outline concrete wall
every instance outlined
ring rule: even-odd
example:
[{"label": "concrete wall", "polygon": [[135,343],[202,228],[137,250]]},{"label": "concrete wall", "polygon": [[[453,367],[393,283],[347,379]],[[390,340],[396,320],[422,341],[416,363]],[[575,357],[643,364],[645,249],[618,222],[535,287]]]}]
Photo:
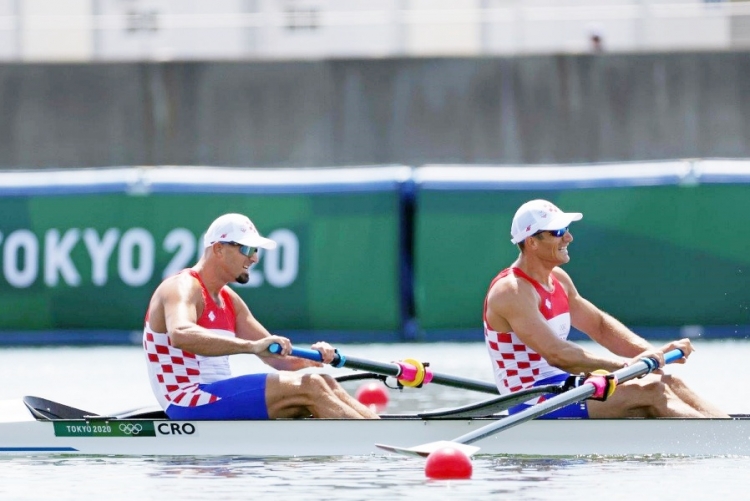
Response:
[{"label": "concrete wall", "polygon": [[556,163],[750,156],[750,53],[722,53],[584,55],[471,58],[351,60],[291,62],[189,62],[179,63],[7,64],[0,67],[0,168],[65,167],[124,165],[325,166],[399,163],[413,165],[428,163]]}]

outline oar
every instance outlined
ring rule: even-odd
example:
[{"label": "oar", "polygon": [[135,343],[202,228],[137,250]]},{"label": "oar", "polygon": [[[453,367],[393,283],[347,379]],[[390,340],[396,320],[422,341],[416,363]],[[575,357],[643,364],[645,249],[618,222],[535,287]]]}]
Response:
[{"label": "oar", "polygon": [[452,419],[464,417],[488,417],[501,412],[538,396],[552,394],[557,395],[567,390],[563,384],[549,384],[518,391],[489,399],[481,402],[465,405],[460,407],[417,413],[417,417],[424,419]]},{"label": "oar", "polygon": [[[493,383],[433,372],[429,368],[419,361],[408,359],[399,362],[385,363],[341,355],[337,350],[334,360],[329,364],[338,368],[345,367],[353,369],[364,370],[383,375],[396,377],[404,386],[418,386],[429,383],[492,394],[499,394],[497,386]],[[322,354],[316,350],[293,347],[291,355],[297,357],[322,362]],[[274,343],[269,346],[268,351],[275,354],[281,352],[281,347],[278,343]]]},{"label": "oar", "polygon": [[[577,387],[518,413],[502,418],[478,429],[448,441],[439,441],[408,448],[379,444],[374,444],[379,448],[392,452],[408,455],[413,455],[425,457],[435,450],[448,446],[460,449],[469,456],[475,453],[481,448],[469,444],[505,430],[573,403],[581,401],[594,396],[598,391],[602,391],[601,380],[594,377],[585,381],[581,386]],[[618,370],[612,373],[617,383],[623,382],[650,373],[658,368],[658,362],[651,358],[644,358],[630,366]],[[683,351],[676,349],[665,354],[665,363],[671,363],[683,357]]]}]

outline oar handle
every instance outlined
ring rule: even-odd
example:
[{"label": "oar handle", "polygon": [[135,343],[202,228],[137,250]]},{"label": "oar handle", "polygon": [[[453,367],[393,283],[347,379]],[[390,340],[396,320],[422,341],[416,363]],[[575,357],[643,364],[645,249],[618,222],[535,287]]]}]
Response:
[{"label": "oar handle", "polygon": [[675,349],[671,351],[666,353],[664,357],[665,359],[665,363],[667,364],[672,363],[684,357],[684,352],[679,349]]},{"label": "oar handle", "polygon": [[[651,372],[659,368],[657,360],[649,357],[645,357],[639,360],[646,365],[636,364],[632,366],[621,369],[615,372],[619,381],[625,381]],[[684,356],[683,350],[675,349],[664,354],[665,364],[669,364],[678,360]]]},{"label": "oar handle", "polygon": [[[337,368],[348,366],[355,369],[365,370],[396,377],[404,376],[412,380],[417,371],[415,367],[409,364],[403,363],[398,363],[386,364],[362,359],[352,358],[347,359],[336,350],[334,360],[329,364]],[[322,354],[316,350],[292,347],[291,356],[322,362]],[[268,348],[269,353],[278,354],[281,352],[281,345],[277,343],[272,343]],[[431,375],[424,377],[424,382],[429,382]]]},{"label": "oar handle", "polygon": [[[293,347],[292,349],[291,356],[307,359],[319,362],[323,361],[321,353],[316,350]],[[338,368],[343,367],[346,359],[338,353],[337,349],[334,358],[329,364]],[[281,353],[282,349],[281,345],[278,343],[273,343],[268,347],[268,351],[273,354],[277,354]]]},{"label": "oar handle", "polygon": [[[396,377],[405,385],[412,383],[416,386],[425,383],[429,383],[432,379],[432,373],[423,366],[421,368],[407,362],[402,362],[387,364],[366,360],[354,358],[348,359],[342,355],[336,349],[336,354],[334,360],[329,364],[335,367],[340,368],[346,366],[356,369],[369,370],[374,372]],[[316,350],[292,347],[291,356],[322,362],[322,356],[320,352]],[[278,354],[281,352],[281,346],[277,343],[272,343],[268,348],[269,353]],[[420,362],[413,361],[416,365]]]}]

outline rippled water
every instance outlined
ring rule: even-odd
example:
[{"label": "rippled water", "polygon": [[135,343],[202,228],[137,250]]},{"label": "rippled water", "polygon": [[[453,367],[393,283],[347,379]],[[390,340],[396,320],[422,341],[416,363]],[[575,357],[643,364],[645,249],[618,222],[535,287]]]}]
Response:
[{"label": "rippled water", "polygon": [[425,479],[422,460],[409,458],[372,456],[362,457],[254,460],[239,458],[83,458],[41,459],[19,458],[0,460],[0,496],[5,500],[91,500],[95,499],[184,500],[297,499],[301,500],[446,499],[458,500],[487,499],[491,495],[501,495],[501,499],[548,500],[573,499],[604,499],[611,500],[668,498],[677,499],[746,499],[750,481],[750,459],[743,457],[564,458],[548,459],[540,458],[478,457],[473,460],[474,474],[470,480],[437,481]]},{"label": "rippled water", "polygon": [[[297,500],[446,499],[519,499],[530,500],[593,499],[626,499],[665,497],[684,499],[745,499],[750,487],[750,457],[589,457],[547,458],[480,456],[473,459],[474,474],[469,481],[435,481],[425,479],[423,459],[386,456],[332,458],[287,458],[262,460],[234,457],[172,457],[148,458],[114,457],[0,458],[0,500],[185,499],[246,500],[288,497]],[[99,348],[0,349],[0,399],[32,394],[103,414],[153,403],[140,351],[137,347]],[[750,380],[750,341],[705,342],[695,341],[698,350],[687,365],[670,368],[701,393],[732,413],[750,413],[750,394],[744,382]],[[384,361],[409,357],[430,362],[435,371],[490,380],[490,368],[482,343],[447,344],[363,345],[339,346],[343,354]],[[429,385],[424,388],[392,392],[388,412],[408,412],[460,405],[487,398],[479,394]],[[234,357],[233,366],[237,373],[258,368],[252,357]],[[359,383],[350,381],[345,386],[353,392]],[[348,371],[328,369],[331,373],[342,374]]]}]

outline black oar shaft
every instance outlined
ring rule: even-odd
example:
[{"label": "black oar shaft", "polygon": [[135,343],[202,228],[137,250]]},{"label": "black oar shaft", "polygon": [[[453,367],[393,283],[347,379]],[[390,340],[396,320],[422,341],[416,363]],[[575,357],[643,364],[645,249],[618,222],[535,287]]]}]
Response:
[{"label": "black oar shaft", "polygon": [[[390,376],[398,377],[401,373],[401,368],[398,364],[392,363],[384,363],[346,356],[344,359],[342,367],[345,367],[353,369],[364,370]],[[338,366],[337,361],[336,360],[330,365]]]},{"label": "black oar shaft", "polygon": [[494,383],[490,383],[482,381],[463,378],[455,376],[450,376],[433,372],[431,383],[440,384],[440,385],[492,394],[499,394],[497,387]]},{"label": "black oar shaft", "polygon": [[[457,388],[492,394],[499,394],[496,384],[487,382],[434,372],[430,372],[431,376],[430,383]],[[382,363],[348,356],[344,358],[343,367],[354,369],[365,370],[389,376],[397,377],[401,375],[402,367],[396,363]],[[335,361],[333,365],[337,365]]]},{"label": "black oar shaft", "polygon": [[[386,363],[342,355],[337,353],[335,358],[330,364],[335,367],[344,367],[372,372],[388,376],[398,377],[402,375],[403,369],[408,364]],[[499,394],[497,387],[493,383],[444,374],[432,372],[427,369],[429,377],[425,377],[425,381],[446,386],[492,394]],[[294,347],[290,355],[317,361],[323,361],[319,351]],[[281,352],[281,346],[275,343],[268,347],[271,353],[277,353]]]}]

